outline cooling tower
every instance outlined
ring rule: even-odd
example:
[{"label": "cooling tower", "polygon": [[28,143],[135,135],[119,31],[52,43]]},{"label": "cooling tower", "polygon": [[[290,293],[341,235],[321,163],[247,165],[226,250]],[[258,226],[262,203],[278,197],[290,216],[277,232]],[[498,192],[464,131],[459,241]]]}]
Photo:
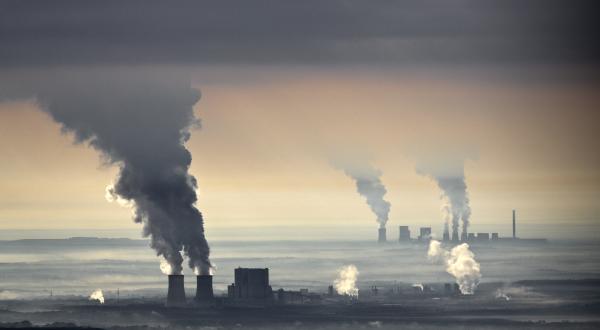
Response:
[{"label": "cooling tower", "polygon": [[461,241],[467,241],[469,238],[469,234],[467,232],[463,232],[461,235]]},{"label": "cooling tower", "polygon": [[410,234],[410,230],[408,226],[399,226],[399,241],[407,241],[407,242],[411,240]]},{"label": "cooling tower", "polygon": [[455,229],[452,233],[452,241],[454,242],[458,242],[459,240],[459,238],[458,231],[455,231]]},{"label": "cooling tower", "polygon": [[182,306],[186,304],[186,300],[184,286],[184,275],[168,275],[168,290],[166,306],[171,307],[175,307]]},{"label": "cooling tower", "polygon": [[386,228],[379,228],[378,233],[378,241],[379,243],[383,243],[386,242]]},{"label": "cooling tower", "polygon": [[213,292],[212,279],[213,279],[212,275],[198,275],[197,278],[197,286],[195,300],[198,302],[212,302],[214,296]]},{"label": "cooling tower", "polygon": [[443,241],[446,242],[450,241],[450,235],[448,231],[446,229],[443,233]]}]

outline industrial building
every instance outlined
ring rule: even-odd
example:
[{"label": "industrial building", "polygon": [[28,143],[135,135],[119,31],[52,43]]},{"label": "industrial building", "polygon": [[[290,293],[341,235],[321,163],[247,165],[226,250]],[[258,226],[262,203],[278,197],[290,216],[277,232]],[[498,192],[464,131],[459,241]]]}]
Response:
[{"label": "industrial building", "polygon": [[399,241],[403,242],[407,242],[411,240],[411,235],[410,230],[408,226],[399,226]]},{"label": "industrial building", "polygon": [[269,283],[269,268],[236,268],[234,274],[234,283],[228,286],[228,298],[235,303],[256,303],[263,304],[272,301],[273,295],[272,289]]},{"label": "industrial building", "polygon": [[477,240],[480,241],[487,241],[491,238],[490,237],[489,233],[477,233]]}]

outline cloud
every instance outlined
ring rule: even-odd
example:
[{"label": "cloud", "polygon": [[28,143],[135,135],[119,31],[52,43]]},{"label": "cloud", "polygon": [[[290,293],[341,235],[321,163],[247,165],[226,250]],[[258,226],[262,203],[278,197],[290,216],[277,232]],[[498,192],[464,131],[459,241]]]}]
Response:
[{"label": "cloud", "polygon": [[599,55],[595,32],[599,24],[593,15],[595,2],[558,0],[484,1],[391,1],[374,4],[369,1],[347,0],[318,1],[267,0],[247,1],[123,1],[119,0],[97,1],[40,1],[21,0],[3,2],[0,6],[0,42],[3,46],[0,52],[0,65],[119,63],[305,63],[312,64],[335,63],[517,63],[598,63]]}]

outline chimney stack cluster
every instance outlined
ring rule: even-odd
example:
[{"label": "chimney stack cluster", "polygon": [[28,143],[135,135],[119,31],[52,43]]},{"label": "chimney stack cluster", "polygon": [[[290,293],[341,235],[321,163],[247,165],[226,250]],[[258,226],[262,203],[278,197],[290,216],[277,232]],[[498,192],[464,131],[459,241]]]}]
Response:
[{"label": "chimney stack cluster", "polygon": [[[166,305],[168,307],[182,307],[186,305],[186,296],[184,286],[184,275],[168,275],[168,289]],[[212,304],[214,297],[212,275],[199,275],[197,278],[197,285],[195,299],[196,302],[204,305],[208,304],[208,305]]]}]

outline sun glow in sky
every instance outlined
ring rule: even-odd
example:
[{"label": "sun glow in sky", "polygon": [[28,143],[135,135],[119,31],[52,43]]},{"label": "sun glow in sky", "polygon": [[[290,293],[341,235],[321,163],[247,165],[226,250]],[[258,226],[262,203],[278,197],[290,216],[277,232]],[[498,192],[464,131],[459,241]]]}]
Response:
[{"label": "sun glow in sky", "polygon": [[[191,171],[199,181],[199,207],[206,217],[207,228],[263,226],[376,226],[375,219],[349,179],[331,166],[328,157],[335,150],[355,150],[367,156],[383,173],[382,179],[388,190],[387,199],[392,203],[389,226],[404,225],[441,227],[440,192],[433,181],[415,173],[415,157],[422,151],[440,155],[468,149],[470,154],[465,169],[473,213],[473,229],[503,231],[511,210],[517,208],[522,224],[597,224],[599,214],[600,181],[596,106],[600,101],[595,86],[584,88],[540,82],[533,83],[486,79],[476,76],[455,79],[442,75],[419,75],[396,72],[299,69],[279,70],[246,69],[239,75],[216,77],[214,70],[194,70],[193,83],[202,93],[202,98],[194,107],[203,127],[194,131],[188,145],[193,157]],[[72,136],[61,134],[60,127],[31,102],[5,102],[0,105],[0,151],[3,156],[0,174],[0,228],[138,228],[130,219],[130,211],[104,200],[104,188],[113,181],[117,169],[102,163],[97,152],[83,145],[73,144]]]}]

